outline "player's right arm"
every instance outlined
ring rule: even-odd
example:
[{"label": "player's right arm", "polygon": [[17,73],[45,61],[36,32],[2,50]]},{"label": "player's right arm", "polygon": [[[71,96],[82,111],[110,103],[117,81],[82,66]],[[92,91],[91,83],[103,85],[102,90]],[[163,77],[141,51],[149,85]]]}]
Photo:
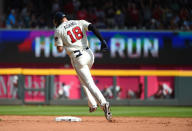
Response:
[{"label": "player's right arm", "polygon": [[64,50],[63,45],[63,44],[62,40],[60,36],[59,30],[56,30],[55,32],[54,39],[56,48],[57,46],[57,51],[61,53],[62,51],[63,53],[63,48]]}]

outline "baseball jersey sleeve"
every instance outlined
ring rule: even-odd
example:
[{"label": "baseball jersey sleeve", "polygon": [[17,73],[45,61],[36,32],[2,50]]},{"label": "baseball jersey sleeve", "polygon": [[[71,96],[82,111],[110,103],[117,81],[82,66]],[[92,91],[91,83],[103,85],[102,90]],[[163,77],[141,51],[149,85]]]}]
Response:
[{"label": "baseball jersey sleeve", "polygon": [[88,27],[90,23],[91,25],[91,23],[85,20],[80,20],[80,22],[85,30],[88,31]]},{"label": "baseball jersey sleeve", "polygon": [[62,40],[60,36],[60,34],[58,30],[56,30],[54,36],[55,47],[56,46],[63,46],[63,44]]}]

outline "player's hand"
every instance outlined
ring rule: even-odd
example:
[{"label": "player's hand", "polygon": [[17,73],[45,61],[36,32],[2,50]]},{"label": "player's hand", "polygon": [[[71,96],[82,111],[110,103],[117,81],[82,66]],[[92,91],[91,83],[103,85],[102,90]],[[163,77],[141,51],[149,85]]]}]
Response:
[{"label": "player's hand", "polygon": [[102,41],[101,43],[101,47],[100,51],[104,53],[108,53],[109,51],[106,41]]}]

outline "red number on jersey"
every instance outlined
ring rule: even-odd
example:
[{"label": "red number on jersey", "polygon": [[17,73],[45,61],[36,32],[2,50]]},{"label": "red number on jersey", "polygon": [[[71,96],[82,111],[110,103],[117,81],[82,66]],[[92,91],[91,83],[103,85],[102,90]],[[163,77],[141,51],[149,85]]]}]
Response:
[{"label": "red number on jersey", "polygon": [[[79,40],[83,38],[83,34],[80,27],[79,26],[77,26],[72,29],[73,34],[71,33],[71,31],[67,31],[67,35],[69,35],[71,39],[71,41],[73,43],[76,42],[76,40]],[[73,34],[75,35],[75,38],[74,38]],[[75,39],[76,38],[76,39]]]},{"label": "red number on jersey", "polygon": [[71,39],[72,44],[73,43],[76,42],[76,41],[71,32],[72,31],[67,31],[67,35],[69,35]]}]

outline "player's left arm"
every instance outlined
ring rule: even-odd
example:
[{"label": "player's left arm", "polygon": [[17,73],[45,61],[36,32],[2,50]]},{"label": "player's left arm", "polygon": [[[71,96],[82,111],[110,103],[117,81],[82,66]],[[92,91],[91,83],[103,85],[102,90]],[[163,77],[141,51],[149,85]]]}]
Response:
[{"label": "player's left arm", "polygon": [[92,31],[101,42],[101,51],[105,51],[103,52],[108,51],[108,47],[106,42],[103,38],[99,31],[97,29],[93,24],[89,24],[88,26],[88,30]]},{"label": "player's left arm", "polygon": [[105,41],[100,33],[94,25],[84,20],[80,20],[80,21],[85,29],[88,31],[88,30],[93,32],[96,36],[101,42],[101,51],[105,52],[108,51],[108,47],[106,41]]},{"label": "player's left arm", "polygon": [[63,47],[63,43],[61,38],[59,34],[59,31],[57,30],[56,29],[54,38],[55,44],[56,48],[57,46],[57,51],[61,53],[61,51],[62,53],[64,48]]}]

